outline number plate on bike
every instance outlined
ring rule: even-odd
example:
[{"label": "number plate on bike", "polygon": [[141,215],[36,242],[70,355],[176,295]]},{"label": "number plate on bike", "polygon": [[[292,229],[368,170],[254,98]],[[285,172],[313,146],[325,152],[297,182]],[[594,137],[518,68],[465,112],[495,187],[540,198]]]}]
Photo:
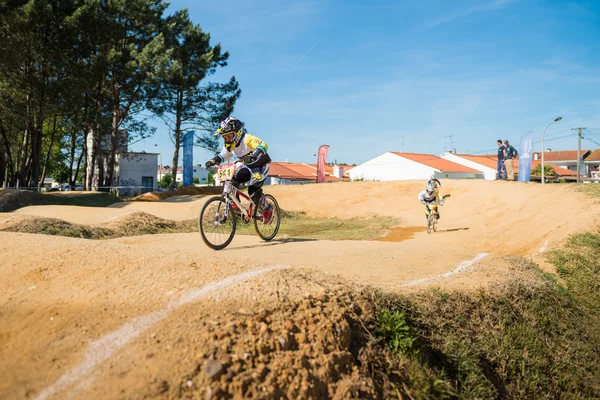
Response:
[{"label": "number plate on bike", "polygon": [[226,164],[218,166],[216,172],[219,181],[221,182],[226,181],[230,181],[232,178],[236,168],[236,166],[233,162],[232,164]]}]

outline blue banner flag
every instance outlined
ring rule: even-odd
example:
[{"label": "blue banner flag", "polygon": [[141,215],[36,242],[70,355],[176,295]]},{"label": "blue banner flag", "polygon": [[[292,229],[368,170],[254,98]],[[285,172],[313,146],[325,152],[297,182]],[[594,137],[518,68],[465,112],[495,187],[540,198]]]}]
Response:
[{"label": "blue banner flag", "polygon": [[193,185],[193,147],[194,131],[190,131],[185,133],[183,137],[183,186]]},{"label": "blue banner flag", "polygon": [[530,182],[532,160],[533,140],[533,131],[528,131],[530,132],[525,133],[521,138],[520,144],[518,174],[518,181],[523,182]]}]

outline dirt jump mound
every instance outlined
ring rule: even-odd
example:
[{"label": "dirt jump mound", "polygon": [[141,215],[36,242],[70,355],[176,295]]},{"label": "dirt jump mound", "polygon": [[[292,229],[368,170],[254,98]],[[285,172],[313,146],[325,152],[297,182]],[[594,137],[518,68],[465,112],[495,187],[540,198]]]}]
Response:
[{"label": "dirt jump mound", "polygon": [[182,196],[187,195],[187,196],[210,195],[221,194],[224,189],[220,186],[205,186],[201,187],[191,186],[187,186],[167,191],[157,191],[145,193],[134,198],[130,201],[158,201],[167,199],[171,197],[178,196]]}]

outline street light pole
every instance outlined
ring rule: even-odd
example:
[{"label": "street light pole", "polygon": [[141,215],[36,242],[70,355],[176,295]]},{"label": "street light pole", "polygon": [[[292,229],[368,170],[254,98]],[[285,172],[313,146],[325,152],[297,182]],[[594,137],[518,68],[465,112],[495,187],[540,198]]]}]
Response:
[{"label": "street light pole", "polygon": [[551,122],[547,125],[542,134],[542,140],[541,145],[542,149],[541,170],[541,183],[545,185],[545,177],[544,158],[544,152],[545,154],[544,145],[544,136],[547,129],[552,123],[560,121],[563,117],[557,117]]}]

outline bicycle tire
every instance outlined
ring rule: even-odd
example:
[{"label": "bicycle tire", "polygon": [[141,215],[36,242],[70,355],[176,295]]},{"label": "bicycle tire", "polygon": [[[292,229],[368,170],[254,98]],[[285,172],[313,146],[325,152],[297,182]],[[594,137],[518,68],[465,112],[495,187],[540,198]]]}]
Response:
[{"label": "bicycle tire", "polygon": [[218,202],[222,203],[217,206],[218,213],[221,209],[221,207],[225,208],[226,202],[225,198],[221,196],[216,196],[211,198],[206,202],[201,211],[199,217],[198,221],[199,229],[201,236],[205,244],[209,247],[215,250],[220,250],[228,246],[232,241],[236,231],[237,217],[231,206],[229,210],[227,218],[224,222],[231,221],[231,231],[229,235],[225,241],[220,244],[216,244],[211,241],[208,237],[205,231],[203,221],[205,212],[209,206],[213,203]]},{"label": "bicycle tire", "polygon": [[273,207],[273,218],[271,224],[276,223],[275,228],[272,233],[268,235],[264,235],[260,229],[260,225],[265,226],[262,221],[258,219],[257,215],[258,211],[258,206],[254,211],[253,215],[255,230],[259,237],[265,241],[269,241],[273,239],[277,234],[280,227],[281,218],[281,214],[280,209],[278,203],[272,195],[266,194],[264,196],[267,200]]}]

